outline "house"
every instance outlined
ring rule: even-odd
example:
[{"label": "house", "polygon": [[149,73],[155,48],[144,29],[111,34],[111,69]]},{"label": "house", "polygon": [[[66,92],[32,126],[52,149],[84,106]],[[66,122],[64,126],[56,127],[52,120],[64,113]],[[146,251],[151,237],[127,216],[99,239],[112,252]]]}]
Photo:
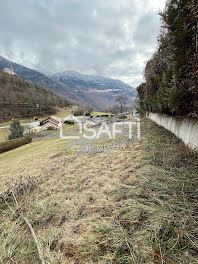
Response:
[{"label": "house", "polygon": [[30,129],[30,134],[35,134],[42,131],[42,127],[41,126],[37,126]]},{"label": "house", "polygon": [[61,124],[62,119],[55,116],[51,116],[49,117],[43,121],[41,123],[42,130],[48,130],[59,129]]},{"label": "house", "polygon": [[31,131],[36,131],[40,129],[35,130],[34,128],[37,128],[35,127],[40,128],[42,128],[40,126],[40,122],[38,121],[34,121],[36,122],[32,122],[28,124],[26,125],[28,125],[24,132],[24,135],[28,134],[32,134],[37,132],[33,132]]},{"label": "house", "polygon": [[12,67],[10,68],[4,68],[3,71],[11,75],[16,75],[16,74],[13,69]]}]

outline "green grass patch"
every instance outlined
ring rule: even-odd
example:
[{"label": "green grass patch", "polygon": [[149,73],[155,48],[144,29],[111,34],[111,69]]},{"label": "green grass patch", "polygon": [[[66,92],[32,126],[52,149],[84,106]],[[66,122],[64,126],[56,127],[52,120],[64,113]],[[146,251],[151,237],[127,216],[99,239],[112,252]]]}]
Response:
[{"label": "green grass patch", "polygon": [[100,112],[92,112],[91,115],[95,117],[98,116],[112,115],[112,116],[114,115],[110,113]]}]

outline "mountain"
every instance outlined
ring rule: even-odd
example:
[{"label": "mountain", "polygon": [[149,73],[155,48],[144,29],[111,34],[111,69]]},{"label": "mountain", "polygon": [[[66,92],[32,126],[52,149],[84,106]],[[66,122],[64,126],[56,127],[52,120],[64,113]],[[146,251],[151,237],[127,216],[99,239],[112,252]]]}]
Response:
[{"label": "mountain", "polygon": [[104,109],[115,104],[115,100],[118,95],[125,95],[128,99],[128,105],[133,103],[137,94],[136,89],[119,80],[111,79],[95,75],[84,75],[75,71],[67,71],[60,73],[55,73],[48,76],[64,84],[72,89],[76,96],[81,98],[90,105],[95,108],[103,110]]},{"label": "mountain", "polygon": [[30,69],[21,65],[15,63],[4,58],[0,56],[0,70],[2,70],[5,68],[12,68],[16,74],[22,77],[26,80],[29,80],[35,83],[39,84],[48,89],[65,98],[73,100],[74,102],[78,102],[80,99],[73,94],[70,88],[71,87],[69,87],[62,83],[52,79],[41,73],[35,70]]},{"label": "mountain", "polygon": [[88,104],[97,110],[103,110],[115,104],[115,98],[120,94],[124,95],[128,97],[128,105],[132,104],[136,96],[136,89],[126,84],[121,81],[93,75],[84,75],[79,73],[75,71],[67,71],[60,73],[48,74],[48,76],[35,70],[33,70],[8,60],[0,56],[0,69],[2,70],[5,68],[13,69],[16,74],[23,77],[25,80],[29,80],[34,83],[39,84],[46,88],[63,97],[68,99],[74,103],[78,105]]},{"label": "mountain", "polygon": [[0,70],[0,122],[9,120],[13,118],[24,118],[36,116],[42,116],[56,113],[55,112],[55,107],[62,107],[68,105],[68,104],[64,99],[50,91],[44,88],[37,84],[34,84],[30,81],[26,81],[21,77],[16,75],[12,75]]}]

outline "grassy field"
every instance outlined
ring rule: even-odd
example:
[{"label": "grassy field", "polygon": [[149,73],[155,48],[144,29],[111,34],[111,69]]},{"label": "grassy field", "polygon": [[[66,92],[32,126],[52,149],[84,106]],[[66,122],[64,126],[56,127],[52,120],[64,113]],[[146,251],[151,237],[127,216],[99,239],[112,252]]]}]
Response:
[{"label": "grassy field", "polygon": [[9,129],[7,128],[3,129],[0,129],[0,143],[6,141],[8,138],[9,133]]},{"label": "grassy field", "polygon": [[[57,109],[57,112],[56,116],[61,118],[65,117],[70,114],[71,114],[72,110],[75,110],[76,107],[75,106],[71,106],[71,107],[61,109]],[[6,140],[7,140],[9,133],[9,128],[4,128],[6,129],[0,129],[0,143]],[[24,120],[20,120],[20,122],[21,124],[25,123],[29,123],[34,121],[31,119],[26,119]],[[7,126],[9,126],[11,123],[11,121],[7,121],[9,122],[0,123],[0,127]],[[43,117],[38,119],[40,120],[38,121],[42,121],[46,119],[48,117]],[[64,130],[70,129],[69,128],[69,127],[65,127]],[[53,132],[56,133],[60,133],[58,132]]]},{"label": "grassy field", "polygon": [[100,116],[109,115],[113,115],[111,113],[99,112],[92,112],[91,115],[95,117],[96,116]]},{"label": "grassy field", "polygon": [[197,211],[198,207],[197,194],[198,166],[196,154],[191,152],[177,139],[171,134],[151,122],[143,121],[143,138],[129,145],[122,151],[115,151],[91,155],[80,155],[68,148],[67,142],[59,139],[53,139],[35,142],[12,151],[0,155],[0,190],[2,198],[0,202],[0,263],[8,263],[33,264],[39,263],[38,249],[26,223],[23,219],[23,215],[29,220],[38,240],[40,249],[45,263],[101,264],[110,263],[123,264],[130,263],[134,264],[153,263],[173,264],[177,263],[186,264],[197,264],[198,248],[198,234]]},{"label": "grassy field", "polygon": [[75,106],[70,106],[70,107],[63,109],[59,109],[57,112],[56,116],[61,118],[65,118],[66,117],[70,114],[76,109],[78,108]]}]

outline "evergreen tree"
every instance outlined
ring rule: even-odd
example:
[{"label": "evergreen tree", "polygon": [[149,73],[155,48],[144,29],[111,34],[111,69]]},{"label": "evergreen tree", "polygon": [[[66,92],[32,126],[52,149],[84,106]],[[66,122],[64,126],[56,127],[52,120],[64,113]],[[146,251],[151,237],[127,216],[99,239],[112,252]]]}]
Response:
[{"label": "evergreen tree", "polygon": [[19,120],[13,119],[13,120],[10,126],[9,131],[10,129],[10,134],[8,138],[9,140],[18,138],[23,137],[23,128],[20,124]]}]

